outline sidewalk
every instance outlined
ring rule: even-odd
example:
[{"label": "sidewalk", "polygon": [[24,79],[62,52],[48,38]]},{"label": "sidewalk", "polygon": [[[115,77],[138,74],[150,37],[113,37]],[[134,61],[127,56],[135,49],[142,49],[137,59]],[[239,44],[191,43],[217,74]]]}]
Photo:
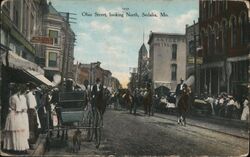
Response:
[{"label": "sidewalk", "polygon": [[[187,119],[187,125],[202,127],[202,128],[207,129],[218,132],[224,133],[242,138],[249,139],[249,123],[245,122],[238,123],[237,125],[233,123],[239,122],[240,121],[231,120],[227,120],[219,118],[214,118],[210,119],[210,117],[206,118],[196,117],[192,116],[188,116]],[[168,119],[172,121],[176,121],[177,124],[177,119],[176,115],[171,115],[159,113],[154,113],[154,116],[161,118]]]},{"label": "sidewalk", "polygon": [[1,151],[0,154],[2,156],[43,156],[45,152],[46,142],[46,134],[40,134],[34,147],[34,149],[30,149],[28,150],[28,154],[26,155],[21,155],[6,153]]}]

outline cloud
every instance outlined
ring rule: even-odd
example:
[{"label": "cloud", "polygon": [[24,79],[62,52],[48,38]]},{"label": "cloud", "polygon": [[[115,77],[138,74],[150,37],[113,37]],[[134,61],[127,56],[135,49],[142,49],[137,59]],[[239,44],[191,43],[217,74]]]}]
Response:
[{"label": "cloud", "polygon": [[123,12],[123,9],[121,7],[117,7],[113,9],[108,9],[104,7],[100,6],[102,7],[98,7],[96,11],[100,13],[104,13],[109,14],[110,12],[113,13],[118,12],[119,13]]},{"label": "cloud", "polygon": [[84,41],[91,41],[92,39],[91,35],[90,35],[87,33],[82,32],[80,33],[79,33],[78,37],[81,42]]},{"label": "cloud", "polygon": [[102,23],[98,21],[92,21],[89,26],[90,26],[91,29],[96,31],[100,31],[111,32],[112,28],[112,26],[106,23]]},{"label": "cloud", "polygon": [[[185,25],[188,24],[192,23],[193,21],[194,20],[198,18],[198,10],[191,10],[187,12],[176,17],[153,17],[149,23],[148,29],[154,31],[152,32],[160,31],[158,32],[175,33],[185,33]],[[159,14],[159,12],[154,10],[151,11]]]}]

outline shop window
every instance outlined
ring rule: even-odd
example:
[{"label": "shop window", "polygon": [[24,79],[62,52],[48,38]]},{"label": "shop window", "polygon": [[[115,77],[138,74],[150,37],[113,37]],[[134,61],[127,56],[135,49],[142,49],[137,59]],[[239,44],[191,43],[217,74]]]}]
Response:
[{"label": "shop window", "polygon": [[53,43],[54,45],[58,45],[59,44],[58,35],[58,31],[53,30],[49,30],[49,37],[53,38]]},{"label": "shop window", "polygon": [[171,67],[171,79],[172,81],[176,81],[177,73],[177,65],[176,64],[172,64]]},{"label": "shop window", "polygon": [[53,52],[49,52],[49,59],[48,66],[51,67],[57,67],[57,53]]},{"label": "shop window", "polygon": [[175,60],[176,60],[177,56],[177,44],[172,44],[172,59]]}]

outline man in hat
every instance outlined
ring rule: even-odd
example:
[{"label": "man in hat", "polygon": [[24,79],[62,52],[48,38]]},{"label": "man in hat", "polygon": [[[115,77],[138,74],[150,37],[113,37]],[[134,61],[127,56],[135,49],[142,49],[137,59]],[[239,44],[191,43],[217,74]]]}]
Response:
[{"label": "man in hat", "polygon": [[92,96],[92,102],[93,106],[91,107],[98,105],[102,98],[103,86],[101,83],[100,79],[98,77],[96,80],[96,84],[93,86],[91,94]]},{"label": "man in hat", "polygon": [[[182,93],[183,87],[183,83],[184,85],[183,81],[184,82],[182,78],[180,79],[180,83],[178,84],[177,85],[175,93],[176,93],[176,107],[178,107],[178,103],[180,99]],[[178,122],[179,124],[179,120],[178,118]]]}]

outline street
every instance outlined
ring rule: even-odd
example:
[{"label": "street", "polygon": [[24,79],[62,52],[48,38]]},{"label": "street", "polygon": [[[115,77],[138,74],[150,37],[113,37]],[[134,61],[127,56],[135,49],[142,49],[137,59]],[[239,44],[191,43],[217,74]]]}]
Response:
[{"label": "street", "polygon": [[[191,120],[186,127],[180,126],[168,115],[156,114],[153,117],[145,116],[142,112],[135,116],[130,114],[126,111],[115,111],[110,109],[106,111],[104,118],[104,126],[101,144],[97,150],[93,142],[87,142],[84,138],[86,132],[82,132],[82,143],[80,151],[77,153],[72,153],[71,149],[72,145],[72,131],[70,131],[68,143],[67,141],[61,142],[58,138],[53,140],[50,151],[45,153],[45,155],[61,156],[62,155],[113,155],[117,156],[124,155],[170,155],[191,156],[195,155],[224,156],[239,156],[248,153],[248,144],[249,140],[243,138],[239,138],[226,134],[215,132],[210,130],[189,125],[193,122]],[[243,130],[238,129],[239,132]],[[213,124],[209,125],[213,127]]]}]

